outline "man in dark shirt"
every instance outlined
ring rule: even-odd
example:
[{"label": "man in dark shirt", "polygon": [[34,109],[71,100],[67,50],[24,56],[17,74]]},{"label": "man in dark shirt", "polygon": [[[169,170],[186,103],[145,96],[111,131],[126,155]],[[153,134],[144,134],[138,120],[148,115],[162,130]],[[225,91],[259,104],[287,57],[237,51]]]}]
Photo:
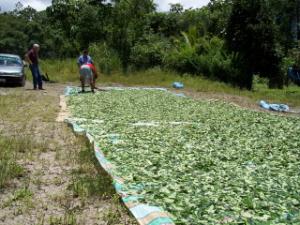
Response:
[{"label": "man in dark shirt", "polygon": [[38,44],[34,44],[31,50],[27,52],[27,53],[25,56],[25,60],[29,63],[29,67],[31,71],[33,78],[33,87],[36,91],[38,86],[39,90],[44,90],[43,87],[42,77],[39,69],[38,54],[40,47]]}]

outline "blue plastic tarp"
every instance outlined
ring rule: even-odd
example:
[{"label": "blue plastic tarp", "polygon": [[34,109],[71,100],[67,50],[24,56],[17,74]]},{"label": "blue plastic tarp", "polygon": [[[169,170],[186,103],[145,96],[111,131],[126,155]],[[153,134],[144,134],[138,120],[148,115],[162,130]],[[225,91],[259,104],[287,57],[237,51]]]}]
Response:
[{"label": "blue plastic tarp", "polygon": [[288,112],[289,110],[289,106],[284,104],[270,104],[263,100],[261,101],[260,102],[260,106],[265,109],[273,111],[282,112]]}]

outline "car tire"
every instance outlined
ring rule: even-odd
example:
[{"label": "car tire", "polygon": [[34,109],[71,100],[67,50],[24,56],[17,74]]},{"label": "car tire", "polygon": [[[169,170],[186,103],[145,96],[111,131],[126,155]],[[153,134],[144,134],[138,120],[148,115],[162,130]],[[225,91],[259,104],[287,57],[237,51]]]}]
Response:
[{"label": "car tire", "polygon": [[20,88],[21,87],[24,87],[26,83],[26,79],[25,76],[23,76],[19,83]]}]

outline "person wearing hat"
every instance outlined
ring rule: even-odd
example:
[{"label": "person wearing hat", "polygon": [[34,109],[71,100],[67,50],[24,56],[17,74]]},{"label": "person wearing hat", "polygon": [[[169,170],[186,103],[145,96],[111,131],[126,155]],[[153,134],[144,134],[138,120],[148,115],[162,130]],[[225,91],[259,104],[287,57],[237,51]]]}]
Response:
[{"label": "person wearing hat", "polygon": [[33,89],[37,91],[37,87],[40,90],[45,90],[43,87],[43,83],[42,78],[39,67],[39,58],[38,54],[40,49],[40,47],[38,44],[34,44],[32,48],[27,52],[25,56],[25,60],[29,63],[29,67],[31,71],[33,79]]}]

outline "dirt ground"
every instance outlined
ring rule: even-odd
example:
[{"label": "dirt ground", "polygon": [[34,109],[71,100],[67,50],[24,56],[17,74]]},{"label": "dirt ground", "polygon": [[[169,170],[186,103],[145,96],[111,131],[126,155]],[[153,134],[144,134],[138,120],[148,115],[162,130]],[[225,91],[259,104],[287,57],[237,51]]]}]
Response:
[{"label": "dirt ground", "polygon": [[25,170],[25,174],[9,181],[4,188],[0,189],[0,224],[7,225],[21,225],[33,224],[37,225],[48,224],[52,225],[97,224],[103,225],[116,224],[137,224],[121,204],[112,187],[110,178],[99,167],[93,156],[93,152],[83,137],[77,137],[65,123],[56,122],[56,118],[59,112],[59,97],[63,92],[65,85],[56,84],[46,85],[46,91],[36,91],[30,90],[31,84],[27,83],[25,88],[8,88],[0,87],[0,130],[0,136],[10,138],[17,143],[21,142],[16,150],[19,165]]}]

